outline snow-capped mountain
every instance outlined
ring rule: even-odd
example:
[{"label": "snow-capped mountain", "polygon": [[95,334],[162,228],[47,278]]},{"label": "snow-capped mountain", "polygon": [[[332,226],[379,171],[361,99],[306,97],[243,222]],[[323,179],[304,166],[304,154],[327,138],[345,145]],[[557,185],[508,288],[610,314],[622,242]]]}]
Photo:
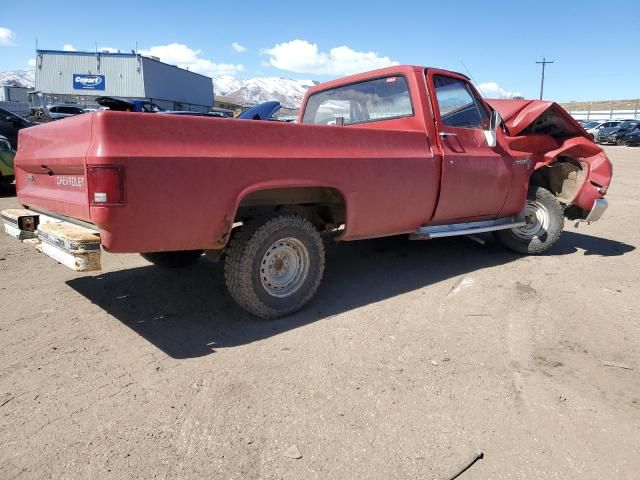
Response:
[{"label": "snow-capped mountain", "polygon": [[[285,108],[298,109],[303,97],[308,88],[319,83],[312,80],[299,80],[275,77],[257,77],[246,79],[238,79],[229,75],[213,78],[215,95],[226,96],[243,105],[251,105],[266,101],[274,100],[279,101]],[[29,87],[34,87],[35,81],[35,70],[15,70],[11,71],[0,72],[0,84],[4,84]]]},{"label": "snow-capped mountain", "polygon": [[0,84],[6,85],[19,86],[33,88],[35,84],[35,70],[16,70],[10,71],[0,72]]},{"label": "snow-capped mountain", "polygon": [[279,101],[284,107],[295,109],[299,108],[303,97],[307,89],[319,83],[312,80],[299,80],[276,77],[256,77],[242,80],[231,76],[221,76],[214,78],[214,94],[221,95],[229,97],[241,104],[245,105],[249,105],[271,100]]}]

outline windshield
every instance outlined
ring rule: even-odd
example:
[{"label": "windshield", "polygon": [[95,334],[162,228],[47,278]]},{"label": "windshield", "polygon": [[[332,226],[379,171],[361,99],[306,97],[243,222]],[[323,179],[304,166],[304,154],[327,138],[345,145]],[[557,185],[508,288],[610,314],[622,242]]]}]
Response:
[{"label": "windshield", "polygon": [[596,127],[596,126],[600,124],[600,122],[592,121],[587,121],[582,124],[583,128],[587,129]]}]

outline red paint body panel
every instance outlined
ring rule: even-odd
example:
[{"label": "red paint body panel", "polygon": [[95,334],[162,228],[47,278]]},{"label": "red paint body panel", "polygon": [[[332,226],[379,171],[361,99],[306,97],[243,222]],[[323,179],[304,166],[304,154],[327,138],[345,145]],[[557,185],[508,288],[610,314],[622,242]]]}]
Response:
[{"label": "red paint body panel", "polygon": [[[19,200],[24,205],[46,205],[47,210],[86,221],[90,220],[86,183],[84,182],[85,172],[85,158],[91,139],[91,123],[86,116],[80,115],[34,127],[34,130],[27,135],[20,135],[20,148],[16,158],[15,177]],[[75,179],[83,185],[72,185],[70,179]],[[31,179],[38,179],[37,183]],[[64,183],[60,179],[67,179]]]},{"label": "red paint body panel", "polygon": [[[489,148],[482,130],[447,126],[442,123],[438,103],[433,101],[432,106],[435,116],[435,124],[438,133],[453,134],[439,140],[438,151],[443,158],[439,201],[432,223],[454,223],[461,220],[484,218],[495,218],[501,211],[509,193],[512,180],[512,156],[501,144],[495,149]],[[466,77],[451,72],[435,69],[427,69],[427,81],[430,91],[435,91],[433,76],[449,76],[466,82]]]},{"label": "red paint body panel", "polygon": [[[409,86],[414,112],[413,117],[372,122],[348,127],[117,112],[94,112],[20,131],[20,150],[15,158],[18,198],[23,205],[93,223],[99,230],[104,248],[114,252],[145,252],[194,249],[215,246],[227,234],[241,200],[250,192],[273,188],[314,186],[329,187],[339,191],[345,200],[346,218],[344,241],[413,232],[421,225],[510,216],[522,210],[531,173],[561,155],[580,155],[592,167],[589,173],[598,184],[607,186],[611,175],[610,163],[595,144],[577,135],[562,142],[548,135],[516,136],[530,123],[550,108],[534,103],[500,104],[510,136],[498,131],[498,146],[490,150],[480,130],[458,129],[461,145],[446,144],[437,135],[442,129],[428,76],[434,73],[464,78],[454,73],[402,65],[341,79],[311,88],[305,98],[322,89],[387,75],[404,75]],[[90,205],[85,171],[89,166],[110,165],[123,167],[126,204],[111,206]],[[593,200],[594,187],[587,182],[576,199],[581,205]]]}]

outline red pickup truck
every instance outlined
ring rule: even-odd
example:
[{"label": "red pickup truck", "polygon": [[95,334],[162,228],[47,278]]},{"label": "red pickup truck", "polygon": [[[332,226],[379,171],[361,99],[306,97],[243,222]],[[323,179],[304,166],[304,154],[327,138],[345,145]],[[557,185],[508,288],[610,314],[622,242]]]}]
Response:
[{"label": "red pickup truck", "polygon": [[[20,148],[15,160],[18,201],[30,211],[95,230],[105,251],[142,254],[154,264],[173,267],[194,264],[203,253],[224,258],[227,290],[239,305],[261,318],[275,318],[299,310],[313,297],[322,279],[324,264],[323,231],[333,231],[341,241],[405,234],[417,240],[492,231],[508,248],[526,254],[543,254],[561,235],[564,219],[596,221],[608,206],[604,198],[612,176],[611,162],[583,129],[557,103],[519,100],[484,100],[466,76],[435,68],[396,66],[331,81],[311,88],[306,94],[297,123],[143,114],[105,111],[87,114],[20,131]],[[73,252],[73,240],[52,238],[51,231],[40,240]]]}]

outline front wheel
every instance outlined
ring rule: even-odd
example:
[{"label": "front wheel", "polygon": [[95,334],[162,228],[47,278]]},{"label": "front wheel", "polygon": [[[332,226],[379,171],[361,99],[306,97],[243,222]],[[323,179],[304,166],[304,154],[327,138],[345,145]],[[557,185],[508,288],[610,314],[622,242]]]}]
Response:
[{"label": "front wheel", "polygon": [[314,296],[322,279],[324,268],[324,247],[319,233],[309,221],[297,215],[283,215],[260,221],[247,222],[233,238],[225,258],[225,278],[227,289],[232,298],[244,309],[260,318],[269,319],[281,317],[292,313],[300,309]]},{"label": "front wheel", "polygon": [[525,225],[507,230],[500,230],[495,232],[498,240],[511,250],[519,253],[536,255],[544,253],[554,245],[561,235],[564,224],[564,212],[562,206],[551,192],[541,187],[532,186],[529,191],[528,197],[525,209]]}]

